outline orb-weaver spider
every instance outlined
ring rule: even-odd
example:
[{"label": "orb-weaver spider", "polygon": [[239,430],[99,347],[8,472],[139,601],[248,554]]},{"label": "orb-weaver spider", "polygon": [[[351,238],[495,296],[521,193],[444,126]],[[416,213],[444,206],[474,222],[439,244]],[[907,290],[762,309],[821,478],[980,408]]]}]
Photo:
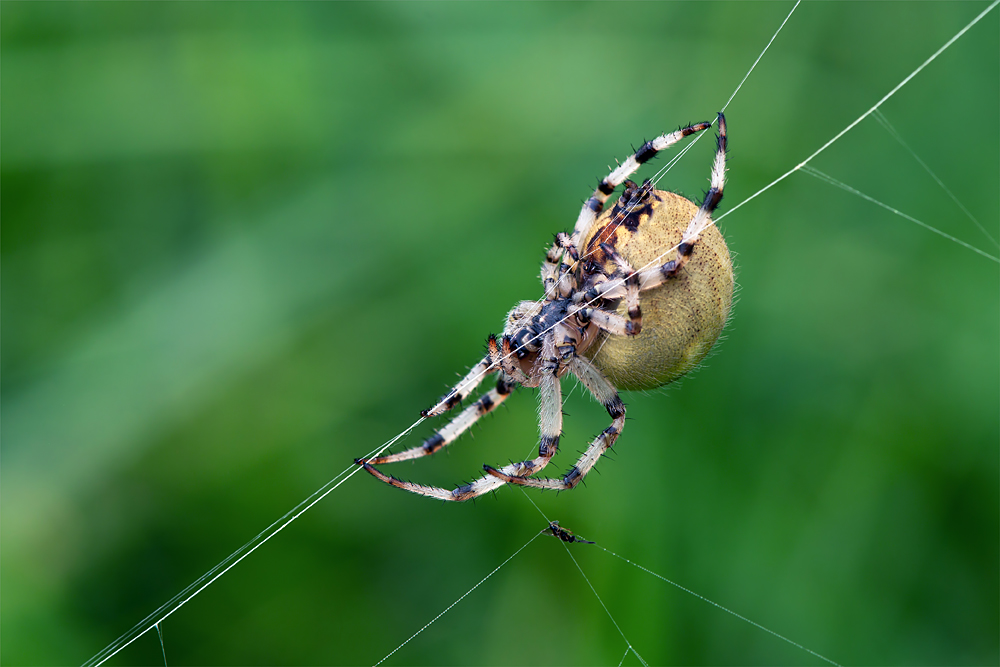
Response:
[{"label": "orb-weaver spider", "polygon": [[[437,416],[459,405],[488,374],[499,373],[497,384],[419,446],[397,453],[355,461],[380,480],[405,490],[443,500],[464,501],[509,484],[556,490],[573,489],[617,439],[625,423],[625,408],[617,389],[647,389],[665,384],[687,373],[708,353],[726,322],[732,301],[733,273],[728,250],[711,217],[723,195],[727,141],[725,117],[719,113],[717,147],[708,190],[700,207],[679,195],[655,189],[650,180],[639,186],[627,180],[643,163],[685,137],[712,127],[710,122],[691,125],[649,141],[601,181],[582,208],[572,234],[558,233],[543,262],[541,276],[545,294],[541,301],[523,301],[509,312],[502,335],[489,337],[487,354],[452,390],[422,416]],[[541,434],[538,457],[499,468],[483,465],[487,475],[452,490],[407,482],[383,473],[373,466],[435,454],[504,401],[517,384],[539,388]],[[556,452],[562,429],[561,376],[574,374],[608,411],[613,423],[593,440],[574,466],[560,478],[535,478]],[[623,182],[626,186],[616,205],[601,215],[609,195]],[[671,249],[677,249],[673,259],[659,263]]]}]

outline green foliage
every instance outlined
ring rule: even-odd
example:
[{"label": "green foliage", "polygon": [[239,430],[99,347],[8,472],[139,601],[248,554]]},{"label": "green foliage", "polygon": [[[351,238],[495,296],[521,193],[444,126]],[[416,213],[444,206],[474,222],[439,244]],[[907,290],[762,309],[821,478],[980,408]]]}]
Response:
[{"label": "green foliage", "polygon": [[[514,302],[540,295],[538,269],[551,234],[572,227],[580,203],[611,161],[659,132],[715,116],[788,11],[791,4],[0,3],[2,106],[2,547],[0,659],[6,664],[80,664],[351,463],[410,424],[471,364]],[[995,264],[856,197],[798,173],[723,220],[741,291],[725,339],[701,370],[668,391],[626,395],[630,419],[612,459],[573,493],[531,495],[562,525],[844,664],[994,664],[998,662],[1000,295]],[[546,525],[520,491],[507,489],[475,504],[444,505],[388,488],[363,474],[355,477],[162,624],[169,664],[372,664],[408,637]],[[725,211],[788,170],[860,115],[987,5],[982,3],[810,3],[802,4],[727,111],[731,153]],[[541,538],[393,658],[395,664],[614,664],[626,646],[556,540]],[[996,238],[998,216],[998,14],[996,10],[882,108],[888,119]],[[655,664],[803,664],[812,657],[587,545],[570,546],[638,652]],[[998,252],[883,128],[868,119],[823,154],[814,167],[992,253]],[[524,390],[450,451],[391,471],[414,480],[451,485],[533,450],[537,430],[533,392]],[[604,411],[577,389],[570,397],[560,470],[608,422]],[[713,142],[703,140],[660,184],[696,198],[706,186]],[[153,632],[113,659],[113,664],[163,663]]]}]

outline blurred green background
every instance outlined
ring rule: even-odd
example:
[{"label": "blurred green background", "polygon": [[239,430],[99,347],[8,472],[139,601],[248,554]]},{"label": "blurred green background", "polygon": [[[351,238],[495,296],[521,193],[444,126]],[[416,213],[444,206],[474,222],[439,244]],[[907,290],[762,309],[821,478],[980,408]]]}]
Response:
[{"label": "blurred green background", "polygon": [[[4,3],[0,4],[2,88],[2,664],[72,664],[86,660],[362,455],[405,428],[473,363],[514,302],[539,296],[538,268],[552,233],[569,228],[596,179],[646,137],[715,116],[791,7],[791,3],[489,4]],[[838,662],[849,664],[998,664],[1000,285],[997,264],[808,175],[796,174],[721,222],[738,266],[739,298],[725,338],[701,370],[675,387],[625,397],[631,418],[613,457],[572,494],[531,494],[544,512],[575,531]],[[545,527],[521,491],[507,489],[472,504],[443,504],[389,488],[359,474],[172,616],[162,626],[169,664],[372,664],[402,642]],[[731,149],[725,211],[798,163],[867,109],[983,9],[987,3],[803,3],[727,111]],[[390,664],[618,664],[626,645],[558,542],[542,537],[390,659]],[[902,135],[997,238],[1000,11],[994,11],[881,109]],[[650,664],[814,664],[820,660],[585,544],[573,551],[628,639]],[[999,252],[885,130],[869,118],[813,162],[814,167],[992,254]],[[535,392],[523,390],[448,452],[391,470],[406,478],[449,486],[532,451],[537,435]],[[560,471],[609,420],[603,409],[569,383]],[[660,185],[697,198],[707,184],[713,142],[703,140]],[[163,664],[156,633],[141,637],[110,664]],[[435,425],[427,422],[403,444],[416,445]]]}]

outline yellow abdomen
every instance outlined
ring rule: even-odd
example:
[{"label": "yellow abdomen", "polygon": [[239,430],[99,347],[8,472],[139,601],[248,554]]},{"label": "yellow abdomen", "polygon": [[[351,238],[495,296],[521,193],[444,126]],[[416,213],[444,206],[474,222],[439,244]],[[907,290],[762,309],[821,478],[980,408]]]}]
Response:
[{"label": "yellow abdomen", "polygon": [[[713,224],[702,233],[687,264],[677,274],[658,287],[641,293],[642,329],[635,337],[601,335],[584,353],[620,390],[652,389],[671,382],[693,369],[708,353],[723,329],[730,311],[734,286],[734,275],[729,251],[719,230]],[[617,268],[598,246],[602,243],[609,243],[638,271],[663,264],[674,258],[683,233],[699,207],[680,195],[654,189],[642,203],[627,209],[619,204],[602,214],[584,241],[583,248],[588,257],[605,266],[609,273]],[[626,317],[626,309],[623,301],[616,311]]]}]

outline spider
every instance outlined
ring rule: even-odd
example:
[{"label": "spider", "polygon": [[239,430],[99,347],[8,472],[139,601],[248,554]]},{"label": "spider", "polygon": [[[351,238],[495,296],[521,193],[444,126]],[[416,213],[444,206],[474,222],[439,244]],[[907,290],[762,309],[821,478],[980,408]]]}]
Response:
[{"label": "spider", "polygon": [[[732,303],[733,273],[728,250],[711,217],[723,195],[727,139],[725,117],[719,113],[717,147],[710,177],[710,188],[699,206],[679,195],[656,189],[648,179],[641,187],[627,179],[652,157],[688,136],[712,127],[710,122],[693,124],[645,143],[603,180],[584,204],[571,234],[558,233],[540,269],[545,296],[539,301],[522,301],[509,312],[502,335],[488,337],[487,354],[438,403],[420,413],[425,417],[438,416],[458,406],[488,374],[499,374],[496,384],[416,448],[355,462],[381,481],[404,490],[443,500],[464,502],[508,484],[563,491],[574,488],[615,443],[625,425],[625,407],[617,391],[655,388],[681,377],[703,359],[723,329]],[[498,468],[484,464],[485,476],[451,490],[404,481],[383,473],[374,466],[428,456],[450,444],[480,418],[496,409],[518,385],[538,388],[540,397],[540,443],[537,457]],[[562,400],[560,380],[566,373],[574,375],[606,409],[613,423],[595,438],[568,472],[559,478],[537,478],[556,452],[562,429]],[[611,193],[623,183],[623,194],[610,210],[602,212]],[[673,259],[659,263],[674,250]]]}]

